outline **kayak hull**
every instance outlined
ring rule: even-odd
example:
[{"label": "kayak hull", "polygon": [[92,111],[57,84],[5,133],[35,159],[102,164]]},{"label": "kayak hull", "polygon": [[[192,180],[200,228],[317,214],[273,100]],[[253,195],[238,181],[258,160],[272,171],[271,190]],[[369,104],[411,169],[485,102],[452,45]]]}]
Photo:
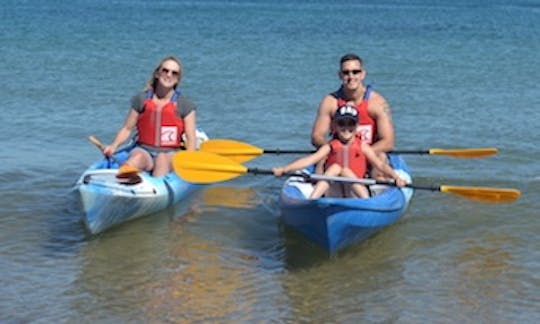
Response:
[{"label": "kayak hull", "polygon": [[133,185],[119,183],[116,179],[117,165],[111,169],[89,169],[83,174],[78,182],[78,188],[84,213],[83,220],[89,233],[96,234],[116,225],[157,212],[179,202],[199,186],[182,180],[176,174],[172,173],[156,178],[144,173],[140,174],[141,182]]},{"label": "kayak hull", "polygon": [[[335,252],[352,244],[360,242],[368,238],[383,228],[394,223],[403,216],[413,195],[413,190],[409,188],[402,188],[383,186],[374,187],[370,189],[379,192],[368,199],[350,198],[332,198],[308,199],[313,185],[304,182],[302,177],[291,177],[285,183],[282,189],[279,202],[282,212],[284,223],[320,245],[330,252]],[[406,180],[411,180],[408,168],[403,159],[396,155],[389,155],[390,162],[394,169]]]},{"label": "kayak hull", "polygon": [[[96,234],[102,232],[112,227],[134,219],[155,213],[179,202],[203,186],[184,181],[173,172],[160,177],[154,177],[145,172],[138,173],[137,181],[128,181],[115,178],[119,167],[126,160],[134,146],[132,145],[117,152],[112,159],[104,157],[90,166],[80,177],[76,183],[76,187],[79,193],[83,212],[83,221],[90,234]],[[198,143],[208,139],[207,135],[203,131],[197,130],[197,137]]]}]

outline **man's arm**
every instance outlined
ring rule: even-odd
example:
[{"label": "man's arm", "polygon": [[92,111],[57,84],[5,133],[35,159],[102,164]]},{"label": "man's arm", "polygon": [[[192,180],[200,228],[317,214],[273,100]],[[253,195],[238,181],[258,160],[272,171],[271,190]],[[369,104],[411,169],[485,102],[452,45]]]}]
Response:
[{"label": "man's arm", "polygon": [[327,95],[321,102],[319,106],[318,112],[312,128],[311,140],[312,144],[316,147],[320,147],[328,142],[327,137],[329,132],[332,119],[333,111],[337,104],[336,99],[330,95]]},{"label": "man's arm", "polygon": [[368,109],[370,114],[375,121],[377,126],[377,140],[371,146],[375,152],[388,152],[394,149],[394,129],[390,106],[383,96],[377,93],[373,93],[372,99],[370,100]]}]

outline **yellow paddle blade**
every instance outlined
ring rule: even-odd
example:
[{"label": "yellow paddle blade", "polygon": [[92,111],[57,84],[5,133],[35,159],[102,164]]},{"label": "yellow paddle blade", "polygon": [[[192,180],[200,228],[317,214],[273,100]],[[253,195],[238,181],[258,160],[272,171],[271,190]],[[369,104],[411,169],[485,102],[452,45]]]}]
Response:
[{"label": "yellow paddle blade", "polygon": [[221,155],[239,163],[245,162],[253,159],[263,154],[265,152],[259,148],[249,144],[233,140],[223,139],[211,139],[206,141],[201,144],[200,150],[205,152],[209,152]]},{"label": "yellow paddle blade", "polygon": [[511,202],[519,198],[521,194],[519,190],[514,189],[500,188],[479,187],[451,186],[443,185],[439,187],[441,192],[446,192],[451,193],[465,197],[474,200],[484,202],[498,203],[502,203]]},{"label": "yellow paddle blade", "polygon": [[232,179],[248,172],[248,169],[242,165],[235,162],[228,158],[208,152],[196,151],[178,151],[173,157],[173,169],[181,178],[189,182],[203,184],[224,181]]},{"label": "yellow paddle blade", "polygon": [[495,148],[479,148],[457,149],[445,149],[433,148],[429,150],[429,155],[441,155],[450,156],[458,158],[477,158],[489,156],[497,153],[499,151]]}]

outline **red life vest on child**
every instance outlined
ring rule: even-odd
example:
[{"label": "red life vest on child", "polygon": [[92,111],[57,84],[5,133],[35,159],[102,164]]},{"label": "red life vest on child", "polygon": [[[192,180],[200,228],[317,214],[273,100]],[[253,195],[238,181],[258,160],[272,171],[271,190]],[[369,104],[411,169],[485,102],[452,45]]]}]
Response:
[{"label": "red life vest on child", "polygon": [[[358,121],[357,132],[361,137],[363,141],[369,144],[372,144],[377,135],[377,127],[375,121],[370,117],[367,109],[368,107],[368,102],[371,91],[371,86],[367,85],[365,93],[361,102],[355,106],[358,113]],[[348,103],[342,98],[338,97],[336,93],[337,106],[340,107]]]},{"label": "red life vest on child", "polygon": [[356,175],[361,178],[365,175],[367,167],[366,159],[361,148],[361,141],[360,137],[356,136],[355,137],[351,144],[344,144],[338,139],[332,139],[329,143],[331,150],[325,163],[325,169],[335,164],[351,169]]},{"label": "red life vest on child", "polygon": [[138,139],[138,143],[157,147],[172,148],[177,148],[181,146],[181,137],[184,132],[184,123],[183,119],[178,117],[177,99],[180,93],[176,90],[169,102],[159,109],[152,100],[153,95],[153,91],[149,90],[146,95],[146,99],[143,105],[143,110],[140,114],[137,121]]}]

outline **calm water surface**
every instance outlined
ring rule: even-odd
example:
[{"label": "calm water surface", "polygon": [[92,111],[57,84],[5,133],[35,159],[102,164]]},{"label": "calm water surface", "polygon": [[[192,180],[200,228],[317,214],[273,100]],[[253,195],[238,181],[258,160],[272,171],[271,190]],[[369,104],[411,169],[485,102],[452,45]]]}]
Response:
[{"label": "calm water surface", "polygon": [[[540,247],[538,241],[540,180],[539,151],[540,5],[539,1],[372,1],[345,3],[330,1],[154,1],[6,1],[0,14],[1,91],[3,101],[0,179],[0,322],[10,322],[344,322],[531,323],[540,321]],[[186,71],[181,90],[198,105],[198,123],[211,137],[236,139],[268,149],[309,149],[309,134],[319,100],[339,85],[336,73],[339,56],[352,50],[366,59],[368,81],[387,97],[393,108],[398,149],[425,149],[433,147],[498,147],[501,153],[486,159],[460,159],[411,156],[406,159],[417,183],[506,187],[522,190],[522,197],[513,204],[484,204],[442,193],[417,192],[404,219],[365,242],[331,256],[282,224],[277,202],[282,180],[263,176],[246,176],[205,188],[177,206],[90,237],[81,223],[81,209],[73,186],[81,172],[101,155],[85,138],[91,134],[108,143],[124,120],[131,95],[142,87],[151,69],[167,53],[181,56]],[[248,165],[265,168],[290,161],[294,156],[262,156]]]}]

